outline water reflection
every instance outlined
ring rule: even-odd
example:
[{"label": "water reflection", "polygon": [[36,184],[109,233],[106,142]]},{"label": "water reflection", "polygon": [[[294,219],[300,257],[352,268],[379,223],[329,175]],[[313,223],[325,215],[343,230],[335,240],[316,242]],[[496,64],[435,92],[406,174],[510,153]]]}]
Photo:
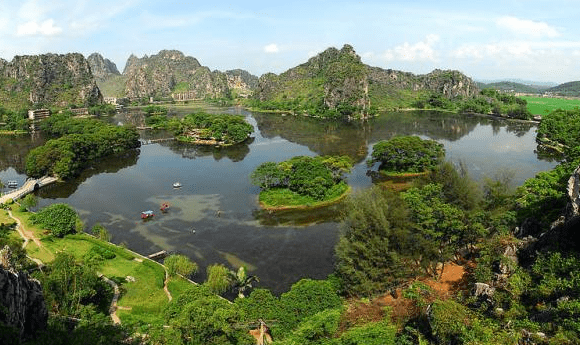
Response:
[{"label": "water reflection", "polygon": [[172,151],[181,155],[181,157],[189,159],[195,159],[201,157],[212,156],[217,161],[218,161],[225,157],[234,162],[238,162],[241,161],[249,154],[250,150],[249,146],[254,142],[255,138],[251,137],[241,143],[230,146],[218,146],[198,145],[187,143],[182,143],[174,140],[172,141],[163,141],[158,144],[168,147]]},{"label": "water reflection", "polygon": [[[304,211],[297,210],[270,213],[260,210],[257,199],[259,188],[250,183],[249,176],[258,165],[267,161],[282,161],[298,155],[349,155],[356,164],[347,181],[355,190],[385,181],[371,173],[365,163],[375,142],[399,135],[416,135],[437,140],[445,145],[448,160],[465,162],[474,178],[494,177],[495,172],[506,167],[517,170],[516,185],[540,171],[551,169],[556,163],[538,159],[535,152],[535,125],[528,123],[507,121],[478,116],[467,116],[423,111],[385,114],[365,122],[341,123],[307,118],[266,114],[253,114],[240,108],[210,110],[242,115],[255,127],[253,137],[244,143],[230,147],[199,146],[167,140],[172,134],[161,131],[141,131],[141,140],[152,143],[130,153],[97,161],[76,179],[40,189],[39,208],[58,201],[68,203],[78,210],[88,229],[98,222],[107,227],[115,243],[126,243],[129,248],[148,255],[161,249],[185,253],[202,267],[196,280],[203,281],[206,266],[217,262],[232,265],[244,264],[250,266],[261,281],[260,285],[282,293],[300,277],[324,278],[333,269],[333,249],[338,237],[340,206]],[[0,180],[16,174],[23,179],[24,160],[28,150],[40,143],[28,138],[17,144],[0,137],[0,165],[11,167],[0,172]],[[123,113],[109,119],[115,123],[140,123],[143,114],[137,111]],[[139,212],[150,209],[157,213],[151,221],[142,222]],[[159,207],[164,201],[171,205],[167,213],[159,213]],[[180,108],[176,115],[188,113],[193,109]],[[179,189],[171,188],[176,180],[184,185]]]},{"label": "water reflection", "polygon": [[52,199],[63,198],[67,198],[74,194],[80,185],[94,176],[104,173],[114,174],[125,168],[136,165],[139,157],[140,149],[134,149],[128,151],[99,159],[95,161],[78,176],[65,182],[58,182],[44,187],[36,192],[39,197]]}]

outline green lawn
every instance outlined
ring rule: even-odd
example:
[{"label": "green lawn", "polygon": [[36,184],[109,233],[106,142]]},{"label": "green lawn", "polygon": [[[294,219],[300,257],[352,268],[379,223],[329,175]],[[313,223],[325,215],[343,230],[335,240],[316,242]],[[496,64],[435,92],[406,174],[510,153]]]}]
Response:
[{"label": "green lawn", "polygon": [[259,197],[260,204],[265,209],[278,209],[301,208],[322,207],[333,204],[343,199],[350,191],[350,187],[345,183],[341,183],[332,187],[327,198],[321,201],[308,196],[298,194],[286,188],[274,188],[261,191]]},{"label": "green lawn", "polygon": [[575,107],[580,107],[580,99],[572,99],[554,98],[542,97],[522,96],[521,98],[527,100],[527,107],[530,112],[535,115],[546,115],[552,111],[559,108],[567,110],[577,108]]},{"label": "green lawn", "polygon": [[[114,258],[102,261],[98,271],[113,280],[120,286],[121,296],[118,301],[119,308],[117,313],[123,324],[163,324],[163,309],[169,301],[167,296],[163,290],[165,275],[165,270],[163,266],[155,262],[135,254],[123,248],[107,242],[102,241],[84,233],[69,235],[62,238],[53,237],[29,221],[30,213],[13,210],[13,214],[21,220],[27,230],[33,231],[43,244],[44,248],[39,248],[34,242],[30,241],[26,248],[28,255],[49,264],[54,258],[56,252],[65,251],[73,255],[79,262],[83,261],[86,254],[94,247],[99,247],[103,250],[107,250],[115,254]],[[192,285],[189,281],[179,278],[171,278],[168,287],[174,299]],[[3,210],[0,214],[0,221],[6,223],[14,222]]]}]

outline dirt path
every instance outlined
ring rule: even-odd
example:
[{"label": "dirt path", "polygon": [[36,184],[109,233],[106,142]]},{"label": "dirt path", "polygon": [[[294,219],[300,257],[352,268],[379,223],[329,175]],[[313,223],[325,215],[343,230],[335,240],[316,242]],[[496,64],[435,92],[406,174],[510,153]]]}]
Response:
[{"label": "dirt path", "polygon": [[31,240],[41,249],[46,250],[39,239],[35,236],[33,232],[25,229],[23,224],[22,223],[19,218],[15,217],[12,213],[11,210],[8,210],[8,214],[11,218],[15,220],[17,224],[17,230],[20,235],[24,240],[23,248],[25,248],[30,240]]},{"label": "dirt path", "polygon": [[120,294],[120,290],[117,284],[116,283],[100,273],[98,273],[99,277],[103,279],[106,282],[113,288],[114,292],[114,293],[109,311],[109,312],[114,324],[121,324],[121,320],[120,319],[116,314],[116,312],[118,308],[117,304]]},{"label": "dirt path", "polygon": [[169,276],[167,271],[165,268],[165,278],[164,285],[163,289],[167,296],[170,302],[171,300],[172,302],[172,296],[168,289],[167,284],[168,284]]}]

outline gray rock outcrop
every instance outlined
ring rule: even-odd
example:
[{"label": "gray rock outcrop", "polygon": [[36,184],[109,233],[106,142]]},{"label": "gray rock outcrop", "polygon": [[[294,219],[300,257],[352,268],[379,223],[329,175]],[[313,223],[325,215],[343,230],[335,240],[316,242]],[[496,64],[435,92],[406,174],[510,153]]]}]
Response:
[{"label": "gray rock outcrop", "polygon": [[10,267],[5,267],[6,262],[9,262],[9,251],[5,247],[2,251],[2,256],[5,260],[0,265],[0,324],[9,327],[15,328],[18,332],[21,339],[27,339],[31,338],[40,331],[46,329],[48,314],[40,282],[30,278],[25,272],[16,272]]},{"label": "gray rock outcrop", "polygon": [[65,106],[76,105],[89,106],[103,102],[102,95],[91,72],[89,64],[82,54],[76,53],[68,54],[47,54],[27,56],[15,56],[11,62],[0,61],[0,104],[4,101],[9,104],[16,102],[22,103],[27,102],[29,106]]},{"label": "gray rock outcrop", "polygon": [[86,58],[91,68],[92,73],[95,78],[99,81],[104,80],[113,75],[121,75],[117,68],[116,64],[100,55],[99,53],[93,53]]},{"label": "gray rock outcrop", "polygon": [[131,55],[126,64],[123,74],[126,78],[125,95],[130,98],[153,97],[169,97],[174,92],[186,92],[195,99],[228,97],[229,93],[228,82],[226,74],[218,71],[212,71],[207,67],[201,65],[196,58],[188,56],[177,50],[162,50],[158,54],[141,58]]}]

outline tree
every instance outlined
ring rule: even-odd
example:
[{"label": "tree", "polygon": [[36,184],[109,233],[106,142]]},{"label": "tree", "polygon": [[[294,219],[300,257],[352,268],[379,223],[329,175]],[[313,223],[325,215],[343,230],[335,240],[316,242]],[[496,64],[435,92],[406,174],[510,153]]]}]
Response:
[{"label": "tree", "polygon": [[213,293],[220,295],[226,292],[230,288],[232,284],[230,278],[230,272],[228,268],[221,264],[215,264],[207,267],[207,280],[203,285],[205,286]]},{"label": "tree", "polygon": [[379,169],[391,172],[420,173],[434,169],[442,160],[445,154],[443,145],[433,140],[424,140],[415,136],[404,136],[393,138],[387,141],[381,141],[373,146],[372,158],[370,163],[381,162]]},{"label": "tree", "polygon": [[409,250],[410,244],[415,242],[408,219],[408,209],[395,192],[374,187],[347,198],[345,202],[344,215],[339,240],[335,248],[336,264],[335,270],[347,294],[369,296],[389,289],[414,273],[412,266],[408,264],[409,258],[414,254]]},{"label": "tree", "polygon": [[74,316],[79,317],[85,308],[90,305],[97,306],[102,305],[101,300],[108,297],[110,287],[102,280],[97,275],[93,266],[89,265],[81,265],[77,264],[73,255],[65,252],[59,252],[50,266],[49,271],[41,276],[41,280],[47,301],[47,305],[52,306],[52,311],[60,315]]},{"label": "tree", "polygon": [[21,210],[26,211],[30,210],[30,208],[35,207],[37,204],[37,199],[35,195],[33,194],[28,194],[20,201],[21,209]]},{"label": "tree", "polygon": [[420,188],[411,188],[405,192],[401,193],[401,197],[410,209],[410,217],[413,222],[413,227],[418,233],[416,237],[419,245],[423,266],[434,275],[436,274],[435,267],[438,262],[444,263],[449,260],[463,240],[467,229],[466,224],[464,221],[465,216],[463,211],[456,206],[445,202],[441,184],[428,184]]},{"label": "tree", "polygon": [[244,266],[242,266],[236,271],[230,271],[230,278],[233,283],[233,287],[238,293],[238,298],[245,298],[245,292],[252,288],[252,283],[259,281],[258,277],[253,275],[248,275]]},{"label": "tree", "polygon": [[30,220],[35,224],[39,224],[44,228],[50,230],[52,234],[58,237],[62,237],[67,234],[82,231],[82,224],[79,217],[74,209],[70,205],[60,203],[58,204],[53,204],[42,209],[38,213],[31,215]]},{"label": "tree", "polygon": [[101,240],[108,242],[112,239],[110,234],[105,227],[98,223],[91,228],[91,233],[96,237]]},{"label": "tree", "polygon": [[177,298],[172,301],[165,309],[165,324],[169,325],[176,330],[179,338],[170,342],[165,339],[164,343],[210,344],[250,344],[250,336],[240,328],[234,326],[240,319],[239,311],[236,304],[230,303],[226,300],[217,296],[205,284],[200,286],[195,286],[183,293]]},{"label": "tree", "polygon": [[169,275],[174,276],[178,274],[187,277],[196,273],[198,269],[198,265],[194,262],[190,260],[187,256],[180,254],[173,254],[164,259],[164,264],[167,269]]}]

